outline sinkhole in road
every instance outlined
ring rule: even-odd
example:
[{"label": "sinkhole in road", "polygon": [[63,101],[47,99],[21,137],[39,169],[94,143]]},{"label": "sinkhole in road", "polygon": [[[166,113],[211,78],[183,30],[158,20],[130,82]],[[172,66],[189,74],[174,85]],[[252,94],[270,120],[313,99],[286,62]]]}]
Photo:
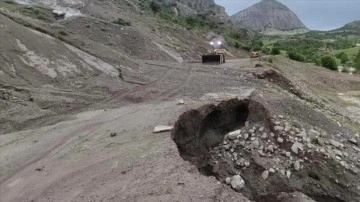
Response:
[{"label": "sinkhole in road", "polygon": [[[180,116],[175,125],[171,135],[173,140],[177,145],[180,156],[185,160],[195,165],[202,174],[208,176],[214,176],[220,181],[224,183],[226,177],[232,176],[239,173],[245,182],[245,188],[239,191],[252,200],[259,202],[267,202],[278,201],[277,196],[282,193],[302,192],[316,201],[325,202],[345,202],[338,195],[345,192],[344,188],[332,181],[329,175],[335,174],[338,170],[334,170],[338,165],[334,161],[323,159],[322,156],[315,156],[316,160],[328,166],[321,166],[314,164],[308,164],[304,163],[304,170],[295,174],[290,179],[283,176],[278,172],[274,174],[265,181],[261,177],[261,173],[265,170],[254,157],[254,151],[241,151],[244,158],[249,159],[251,165],[245,169],[239,168],[231,158],[226,158],[224,155],[219,157],[214,151],[224,143],[226,133],[236,130],[247,130],[245,125],[258,124],[264,126],[267,131],[271,132],[273,127],[269,111],[262,103],[251,99],[233,99],[224,101],[216,105],[211,104],[205,105],[197,109],[192,109],[185,112]],[[221,151],[225,151],[222,147]]]}]

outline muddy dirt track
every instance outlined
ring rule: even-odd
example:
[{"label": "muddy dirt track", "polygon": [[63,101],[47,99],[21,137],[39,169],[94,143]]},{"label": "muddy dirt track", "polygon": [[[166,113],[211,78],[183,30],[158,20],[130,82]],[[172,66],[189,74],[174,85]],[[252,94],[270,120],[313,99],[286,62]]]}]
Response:
[{"label": "muddy dirt track", "polygon": [[[116,94],[96,105],[108,106],[113,105],[121,100],[125,102],[131,101],[138,104],[127,104],[117,109],[108,109],[86,112],[74,116],[70,120],[39,128],[1,135],[1,201],[162,201],[214,201],[218,200],[233,201],[232,197],[241,198],[241,194],[231,191],[229,187],[217,184],[217,180],[200,175],[196,168],[180,158],[175,144],[171,141],[169,132],[157,134],[151,133],[155,125],[172,125],[180,114],[187,109],[206,103],[214,102],[231,97],[247,97],[253,89],[250,81],[255,79],[251,73],[251,68],[242,70],[233,67],[242,65],[237,61],[231,61],[222,67],[197,64],[179,64],[173,63],[167,64],[151,61],[142,61],[151,68],[148,75],[158,78],[148,84],[140,85],[129,92]],[[177,105],[177,99],[185,99],[185,105]],[[116,137],[110,137],[111,132],[117,132]],[[254,62],[248,60],[243,60],[250,65]]]}]

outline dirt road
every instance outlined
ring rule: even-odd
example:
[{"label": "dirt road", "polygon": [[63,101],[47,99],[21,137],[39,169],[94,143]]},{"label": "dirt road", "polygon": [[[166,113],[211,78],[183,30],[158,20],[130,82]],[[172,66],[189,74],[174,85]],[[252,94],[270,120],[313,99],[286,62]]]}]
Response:
[{"label": "dirt road", "polygon": [[[239,84],[244,84],[238,75],[250,75],[249,71],[232,68],[240,61],[231,61],[223,70],[216,66],[205,66],[198,64],[178,64],[174,63],[165,65],[159,62],[142,61],[152,67],[151,72],[161,76],[152,82],[138,87],[124,94],[117,94],[112,98],[96,104],[104,106],[116,104],[116,99],[131,100],[140,104],[131,104],[115,109],[106,109],[81,113],[75,116],[70,120],[39,128],[7,134],[0,136],[1,141],[1,201],[150,201],[233,201],[232,196],[241,199],[241,195],[232,191],[227,187],[217,183],[216,179],[200,175],[196,168],[183,160],[179,156],[175,144],[171,141],[169,132],[158,134],[151,133],[155,125],[172,125],[180,114],[186,110],[204,104],[231,97],[248,96],[252,89]],[[185,99],[185,105],[177,105],[177,99]],[[109,135],[113,132],[118,133],[114,138]]]}]

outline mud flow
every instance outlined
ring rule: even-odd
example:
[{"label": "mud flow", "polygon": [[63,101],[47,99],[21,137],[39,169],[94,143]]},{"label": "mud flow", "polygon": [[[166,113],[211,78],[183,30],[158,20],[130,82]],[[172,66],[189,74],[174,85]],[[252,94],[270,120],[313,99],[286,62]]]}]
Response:
[{"label": "mud flow", "polygon": [[[203,175],[214,176],[221,182],[230,186],[235,190],[240,192],[249,198],[258,202],[285,201],[278,198],[285,193],[301,192],[314,200],[321,202],[333,202],[356,201],[359,197],[355,188],[348,187],[354,180],[354,173],[344,171],[341,165],[320,153],[307,151],[308,144],[301,140],[292,141],[291,134],[301,133],[303,129],[301,124],[297,122],[289,124],[285,122],[283,116],[273,117],[263,105],[253,100],[246,99],[242,100],[234,99],[225,101],[217,105],[206,105],[199,108],[187,111],[180,116],[172,132],[172,137],[178,148],[181,157],[195,165]],[[240,176],[245,184],[237,186],[233,184],[233,178],[236,174]],[[295,144],[299,148],[294,148]]]}]

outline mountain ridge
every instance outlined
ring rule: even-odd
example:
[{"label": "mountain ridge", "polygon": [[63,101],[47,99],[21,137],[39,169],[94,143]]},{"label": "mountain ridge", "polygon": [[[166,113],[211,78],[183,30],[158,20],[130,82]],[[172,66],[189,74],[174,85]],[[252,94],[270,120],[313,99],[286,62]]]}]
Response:
[{"label": "mountain ridge", "polygon": [[229,17],[234,25],[243,27],[260,32],[264,34],[280,34],[304,32],[308,30],[302,21],[298,18],[296,14],[292,11],[285,5],[275,0],[264,0]]}]

